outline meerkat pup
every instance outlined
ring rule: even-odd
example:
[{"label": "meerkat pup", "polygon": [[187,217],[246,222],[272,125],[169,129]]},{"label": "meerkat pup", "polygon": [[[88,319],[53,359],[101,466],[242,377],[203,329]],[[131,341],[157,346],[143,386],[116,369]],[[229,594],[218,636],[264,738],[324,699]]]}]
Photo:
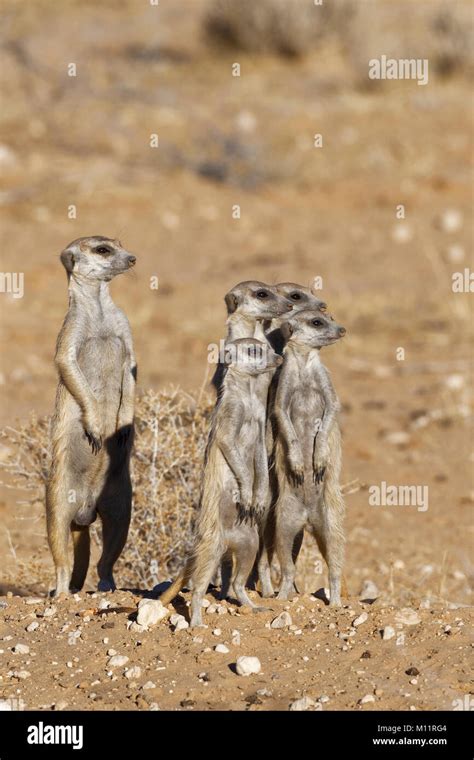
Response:
[{"label": "meerkat pup", "polygon": [[[125,250],[119,241],[100,236],[76,239],[64,249],[60,258],[67,272],[69,291],[69,308],[58,337],[55,361],[59,376],[52,427],[52,464],[46,489],[46,510],[48,538],[56,569],[56,595],[82,588],[86,578],[90,556],[89,526],[100,514],[103,533],[103,551],[98,565],[99,591],[114,590],[113,567],[123,548],[127,537],[131,513],[131,489],[129,462],[133,439],[134,400],[137,369],[129,323],[123,311],[115,305],[109,293],[109,282],[117,275],[127,271],[135,264],[136,258]],[[71,573],[68,547],[71,532],[73,541],[74,561]]]},{"label": "meerkat pup", "polygon": [[238,339],[226,345],[227,369],[213,415],[206,453],[199,510],[195,526],[194,549],[183,571],[172,585],[160,596],[163,604],[169,603],[186,583],[192,580],[191,626],[202,625],[201,612],[202,600],[218,564],[226,552],[231,552],[234,560],[232,584],[237,600],[243,605],[255,606],[246,593],[245,586],[257,553],[259,541],[258,524],[259,516],[266,507],[268,491],[268,465],[265,441],[266,396],[259,381],[261,375],[274,370],[282,361],[267,344],[255,339]]},{"label": "meerkat pup", "polygon": [[337,422],[339,403],[328,372],[320,360],[320,349],[337,341],[347,332],[329,317],[318,311],[303,310],[282,326],[286,347],[273,409],[277,425],[277,436],[275,444],[275,471],[277,479],[278,495],[275,507],[276,548],[281,569],[281,582],[278,598],[287,599],[294,591],[295,564],[305,526],[311,531],[328,566],[331,605],[340,605],[341,583],[344,552],[344,534],[343,530],[344,504],[339,483],[341,464],[340,432]]}]

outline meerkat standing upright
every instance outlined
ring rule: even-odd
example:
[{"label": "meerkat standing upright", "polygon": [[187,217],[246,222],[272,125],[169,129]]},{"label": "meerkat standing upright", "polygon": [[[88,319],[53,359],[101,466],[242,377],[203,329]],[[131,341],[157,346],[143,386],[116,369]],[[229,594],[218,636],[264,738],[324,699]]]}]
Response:
[{"label": "meerkat standing upright", "polygon": [[[137,369],[129,323],[123,311],[114,304],[107,286],[113,277],[126,271],[135,264],[136,258],[123,249],[119,242],[102,236],[75,239],[61,252],[61,261],[67,271],[69,290],[69,309],[58,337],[55,361],[59,377],[52,427],[52,465],[46,489],[46,507],[48,538],[56,569],[56,594],[68,593],[70,589],[82,589],[87,574],[90,556],[89,526],[99,513],[102,521],[103,549],[98,565],[99,591],[114,590],[113,567],[123,548],[127,537],[131,513],[131,489],[129,462],[133,439],[134,401]],[[72,532],[74,559],[72,573],[68,553],[69,537]]]},{"label": "meerkat standing upright", "polygon": [[339,483],[341,464],[340,432],[337,422],[339,403],[328,372],[319,359],[320,348],[338,340],[346,331],[327,316],[318,312],[306,310],[298,313],[282,327],[286,345],[274,406],[278,432],[275,444],[275,469],[278,482],[278,497],[275,507],[276,545],[282,576],[278,598],[287,599],[294,589],[295,563],[305,526],[310,529],[328,566],[329,575],[330,605],[340,605],[341,584],[344,553],[344,533],[343,529],[344,505]]},{"label": "meerkat standing upright", "polygon": [[217,566],[226,551],[231,552],[235,558],[233,586],[238,602],[255,607],[245,591],[245,585],[256,556],[259,540],[258,524],[260,515],[266,508],[268,489],[268,464],[265,440],[266,408],[266,392],[260,381],[262,374],[273,371],[283,360],[267,344],[257,340],[241,338],[227,344],[226,351],[228,366],[213,414],[206,452],[200,504],[195,526],[194,549],[184,569],[172,585],[160,597],[163,604],[168,604],[188,581],[192,580],[191,626],[201,625],[202,600]]}]

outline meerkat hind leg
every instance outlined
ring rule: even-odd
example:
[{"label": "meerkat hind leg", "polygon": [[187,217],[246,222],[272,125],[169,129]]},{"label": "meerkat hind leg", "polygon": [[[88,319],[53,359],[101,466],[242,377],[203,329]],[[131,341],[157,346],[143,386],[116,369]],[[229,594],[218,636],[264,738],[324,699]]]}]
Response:
[{"label": "meerkat hind leg", "polygon": [[73,523],[71,527],[74,551],[74,561],[70,587],[72,591],[79,591],[83,588],[86,578],[88,570],[90,558],[90,535],[88,526],[78,526]]},{"label": "meerkat hind leg", "polygon": [[258,550],[259,540],[257,529],[246,525],[242,525],[232,531],[232,538],[230,545],[233,551],[235,559],[235,571],[233,581],[233,586],[236,598],[242,606],[250,606],[256,611],[265,609],[256,605],[249,597],[246,591],[246,584],[253,567]]},{"label": "meerkat hind leg", "polygon": [[106,503],[98,504],[98,510],[102,520],[103,550],[97,566],[99,578],[98,590],[103,592],[114,591],[116,587],[113,575],[113,568],[124,547],[127,538],[131,514],[131,490],[128,483],[124,488],[125,492],[117,494],[114,500],[108,498]]},{"label": "meerkat hind leg", "polygon": [[301,536],[306,520],[304,509],[294,497],[288,496],[278,504],[276,538],[277,552],[281,570],[281,578],[280,587],[277,598],[286,601],[294,595],[295,589],[296,558],[301,544]]},{"label": "meerkat hind leg", "polygon": [[54,497],[54,501],[49,493],[47,496],[47,527],[48,539],[55,566],[56,576],[56,587],[54,591],[54,596],[59,596],[62,594],[69,594],[71,571],[69,555],[69,543],[71,519],[66,506],[67,502],[65,493],[63,503],[61,501],[60,494]]}]

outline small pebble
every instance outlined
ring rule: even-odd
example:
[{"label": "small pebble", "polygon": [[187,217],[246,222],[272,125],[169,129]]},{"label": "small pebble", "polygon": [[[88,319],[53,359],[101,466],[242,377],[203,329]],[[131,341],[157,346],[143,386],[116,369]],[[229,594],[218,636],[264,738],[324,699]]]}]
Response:
[{"label": "small pebble", "polygon": [[229,648],[225,645],[221,643],[215,646],[215,651],[219,653],[226,654],[230,652]]},{"label": "small pebble", "polygon": [[122,655],[114,655],[108,660],[107,665],[110,667],[123,667],[129,660],[128,656]]},{"label": "small pebble", "polygon": [[286,628],[292,626],[292,619],[289,612],[283,611],[276,617],[272,620],[271,625],[271,629],[281,629]]},{"label": "small pebble", "polygon": [[363,612],[351,622],[353,627],[357,627],[361,625],[368,620],[368,614],[365,612]]}]

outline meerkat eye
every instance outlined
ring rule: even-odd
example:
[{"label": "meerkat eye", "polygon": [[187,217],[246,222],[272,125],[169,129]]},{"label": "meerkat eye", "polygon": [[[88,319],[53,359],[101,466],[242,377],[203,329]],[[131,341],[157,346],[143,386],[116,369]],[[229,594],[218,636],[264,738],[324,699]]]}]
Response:
[{"label": "meerkat eye", "polygon": [[268,297],[268,293],[265,291],[261,290],[256,293],[256,297],[260,299],[264,299]]},{"label": "meerkat eye", "polygon": [[111,252],[110,248],[109,248],[105,246],[100,246],[95,249],[96,254],[97,253],[102,254],[106,254]]},{"label": "meerkat eye", "polygon": [[314,319],[313,321],[312,319],[312,325],[314,325],[316,327],[320,327],[324,325],[323,321],[318,319]]},{"label": "meerkat eye", "polygon": [[301,296],[300,294],[295,292],[296,293],[292,293],[290,296],[291,299],[297,301],[297,300],[301,300]]}]

